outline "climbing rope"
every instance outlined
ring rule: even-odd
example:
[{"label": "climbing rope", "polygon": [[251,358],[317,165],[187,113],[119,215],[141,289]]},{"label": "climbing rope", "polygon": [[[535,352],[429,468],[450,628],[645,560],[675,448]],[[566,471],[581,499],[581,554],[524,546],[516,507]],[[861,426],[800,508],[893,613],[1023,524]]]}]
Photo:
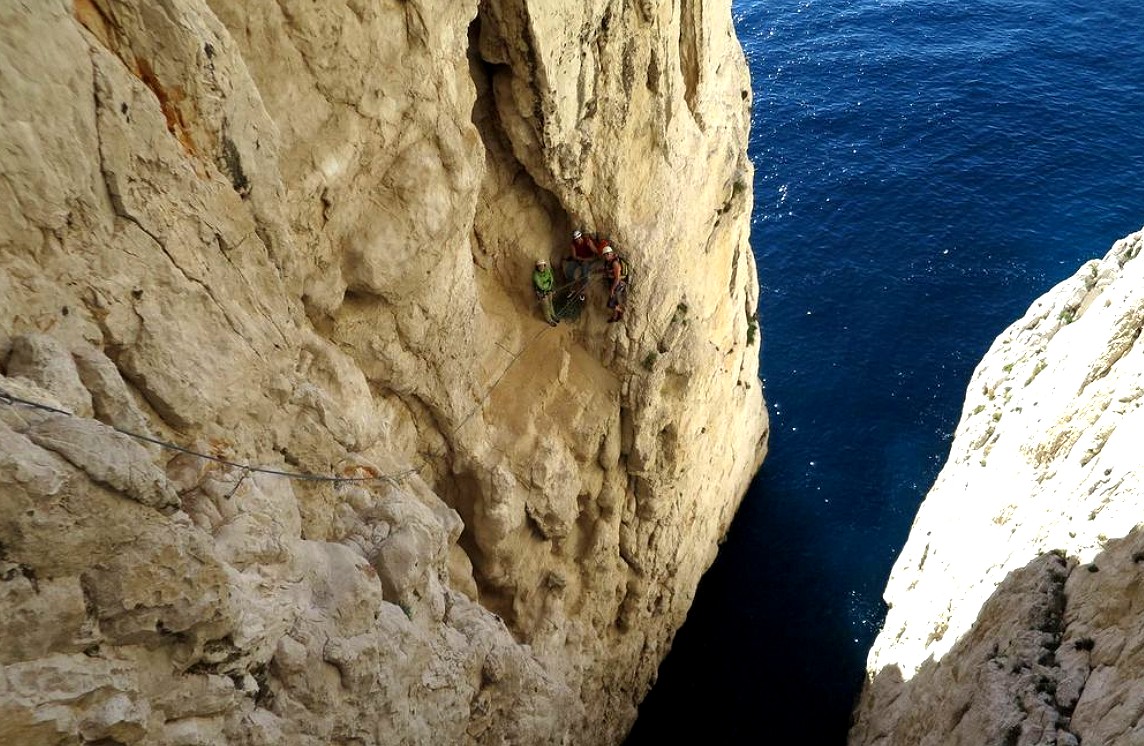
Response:
[{"label": "climbing rope", "polygon": [[481,399],[458,425],[451,431],[450,435],[455,435],[476,413],[482,409],[485,403],[499,384],[507,374],[512,367],[537,339],[552,327],[546,326],[535,335],[516,353],[502,372],[489,388]]},{"label": "climbing rope", "polygon": [[[534,343],[547,331],[553,327],[545,326],[526,342],[518,352],[512,353],[498,342],[494,343],[507,353],[512,354],[512,359],[488,389],[484,395],[454,429],[450,432],[450,436],[455,436],[460,430],[477,412],[481,410],[493,392],[515,364]],[[586,277],[579,279],[572,280],[554,288],[549,294],[555,294],[581,284],[586,288],[591,276],[600,273],[599,270],[590,270]],[[569,296],[556,313],[560,318],[573,302]],[[432,453],[429,457],[439,457],[444,453]],[[536,299],[533,306],[539,306],[541,299]]]}]

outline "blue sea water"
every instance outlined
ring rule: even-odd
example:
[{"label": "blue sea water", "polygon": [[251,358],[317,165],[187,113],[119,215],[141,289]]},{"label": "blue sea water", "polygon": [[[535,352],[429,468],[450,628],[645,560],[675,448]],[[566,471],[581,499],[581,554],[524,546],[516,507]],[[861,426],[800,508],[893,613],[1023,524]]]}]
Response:
[{"label": "blue sea water", "polygon": [[751,153],[756,169],[752,242],[760,273],[761,364],[772,420],[771,453],[750,492],[641,713],[628,744],[659,744],[696,731],[710,744],[844,744],[851,706],[862,684],[866,653],[883,620],[882,588],[922,498],[945,460],[970,373],[994,338],[1041,294],[1144,222],[1144,5],[1132,0],[734,0],[735,21],[751,67],[754,101]]}]

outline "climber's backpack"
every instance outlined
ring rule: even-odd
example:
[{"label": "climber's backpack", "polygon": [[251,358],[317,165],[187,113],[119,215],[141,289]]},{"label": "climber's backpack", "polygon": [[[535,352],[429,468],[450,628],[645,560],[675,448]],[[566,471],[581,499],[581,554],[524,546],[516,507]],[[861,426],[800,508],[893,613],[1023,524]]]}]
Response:
[{"label": "climber's backpack", "polygon": [[632,283],[632,274],[628,260],[622,254],[616,253],[617,260],[620,264],[621,270],[621,280],[630,286]]}]

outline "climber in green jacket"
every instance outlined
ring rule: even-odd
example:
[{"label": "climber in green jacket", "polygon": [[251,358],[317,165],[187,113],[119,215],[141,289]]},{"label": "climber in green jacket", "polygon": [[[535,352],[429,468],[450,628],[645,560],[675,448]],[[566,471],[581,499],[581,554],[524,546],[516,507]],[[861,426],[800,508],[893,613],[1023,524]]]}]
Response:
[{"label": "climber in green jacket", "polygon": [[553,307],[552,295],[554,287],[554,276],[546,259],[538,259],[532,276],[533,287],[544,314],[546,322],[555,327],[558,323],[558,319]]}]

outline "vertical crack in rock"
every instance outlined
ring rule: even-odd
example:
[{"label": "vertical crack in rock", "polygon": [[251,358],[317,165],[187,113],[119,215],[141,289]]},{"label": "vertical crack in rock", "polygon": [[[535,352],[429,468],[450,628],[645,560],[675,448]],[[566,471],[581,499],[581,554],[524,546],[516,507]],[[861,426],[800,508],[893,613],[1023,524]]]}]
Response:
[{"label": "vertical crack in rock", "polygon": [[702,52],[701,35],[705,27],[702,16],[703,4],[694,0],[680,0],[680,17],[679,60],[685,88],[684,99],[692,116],[700,127],[704,126],[703,119],[698,110],[697,98],[701,72],[700,59]]},{"label": "vertical crack in rock", "polygon": [[[111,98],[109,85],[102,76],[94,50],[92,50],[93,92],[100,173],[116,216],[134,225],[163,253],[172,268],[189,284],[199,288],[218,310],[238,339],[242,341],[254,356],[261,356],[260,352],[248,338],[228,304],[220,301],[210,281],[192,274],[179,262],[162,236],[147,225],[128,205],[121,185],[130,181],[134,175],[119,173],[108,163],[104,129],[106,118],[117,116],[113,103],[106,100]],[[244,274],[238,267],[234,267],[234,273],[248,283]],[[239,165],[237,174],[245,181]],[[226,143],[234,150],[233,143],[227,138]],[[188,150],[188,156],[193,156],[193,152]],[[122,108],[118,116],[123,116]],[[122,167],[128,164],[117,164]]]}]

